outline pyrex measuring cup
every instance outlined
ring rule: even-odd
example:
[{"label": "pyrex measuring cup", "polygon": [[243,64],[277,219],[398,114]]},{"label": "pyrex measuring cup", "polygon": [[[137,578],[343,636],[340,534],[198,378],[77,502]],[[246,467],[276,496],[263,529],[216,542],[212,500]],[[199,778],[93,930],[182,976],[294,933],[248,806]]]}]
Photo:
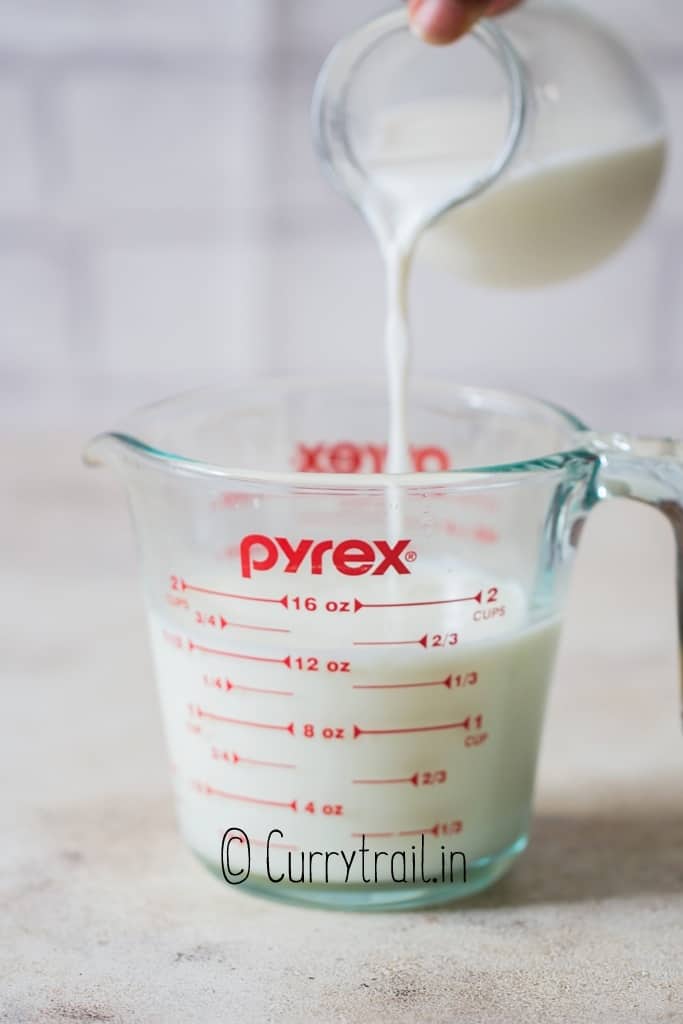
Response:
[{"label": "pyrex measuring cup", "polygon": [[502,876],[526,845],[538,746],[571,565],[586,513],[613,492],[658,506],[673,523],[680,546],[681,452],[678,443],[595,436],[572,416],[548,404],[510,394],[426,383],[412,386],[412,474],[384,475],[386,406],[383,382],[256,381],[192,393],[143,410],[121,430],[90,442],[88,461],[112,460],[125,477],[138,538],[151,637],[182,833],[197,857],[226,881],[275,898],[349,908],[432,904],[470,895]]}]

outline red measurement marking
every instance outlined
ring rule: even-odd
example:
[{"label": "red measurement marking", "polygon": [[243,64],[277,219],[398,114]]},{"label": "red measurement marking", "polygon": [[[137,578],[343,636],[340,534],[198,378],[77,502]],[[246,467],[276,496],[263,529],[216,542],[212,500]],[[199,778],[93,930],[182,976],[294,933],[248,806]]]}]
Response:
[{"label": "red measurement marking", "polygon": [[278,731],[284,731],[294,735],[294,722],[287,725],[281,725],[241,720],[212,713],[204,710],[198,707],[195,712],[197,717],[201,719],[205,719],[249,727]]},{"label": "red measurement marking", "polygon": [[430,834],[438,838],[439,830],[438,824],[429,828],[402,831],[396,832],[356,832],[352,833],[352,838],[382,838],[407,837]]},{"label": "red measurement marking", "polygon": [[297,765],[286,763],[273,762],[269,761],[246,758],[234,753],[233,758],[233,763],[238,764],[247,764],[253,766],[259,766],[270,767],[280,769],[296,769]]},{"label": "red measurement marking", "polygon": [[483,590],[477,594],[469,597],[454,599],[393,603],[369,603],[361,602],[358,598],[354,599],[354,612],[364,609],[378,609],[397,608],[420,607],[427,607],[460,603],[475,602],[481,605],[483,596]]},{"label": "red measurement marking", "polygon": [[431,834],[436,837],[439,835],[439,828],[438,824],[430,828],[426,828],[413,830],[399,831],[398,836],[415,836],[425,834]]},{"label": "red measurement marking", "polygon": [[270,598],[224,592],[212,589],[197,586],[189,584],[182,578],[180,584],[181,590],[210,595],[223,598],[261,603],[279,604],[286,608],[288,607],[288,598],[286,594],[281,598]]},{"label": "red measurement marking", "polygon": [[362,735],[392,735],[433,732],[460,729],[470,730],[471,726],[471,718],[469,717],[460,722],[429,726],[413,727],[390,729],[364,729],[354,724],[354,739]]},{"label": "red measurement marking", "polygon": [[411,784],[416,787],[418,786],[419,778],[419,773],[416,772],[415,774],[407,778],[381,779],[367,779],[353,780],[353,784],[383,785],[398,784]]},{"label": "red measurement marking", "polygon": [[453,676],[449,675],[446,679],[432,682],[405,683],[389,684],[355,685],[351,689],[364,690],[382,690],[393,689],[416,688],[443,686],[449,689],[453,688],[452,687]]},{"label": "red measurement marking", "polygon": [[224,689],[229,692],[233,690],[256,693],[260,694],[286,696],[287,697],[292,697],[295,695],[293,691],[286,691],[271,689],[246,686],[232,683],[230,680],[225,680]]},{"label": "red measurement marking", "polygon": [[424,634],[421,638],[414,640],[394,641],[360,642],[354,642],[353,646],[391,646],[414,645],[419,645],[426,649],[428,642],[428,634]]},{"label": "red measurement marking", "polygon": [[221,798],[265,806],[285,808],[297,811],[297,804],[296,800],[288,802],[275,801],[263,798],[259,798],[238,794],[229,793],[215,788],[209,785],[199,784],[201,793],[210,796],[217,796]]},{"label": "red measurement marking", "polygon": [[288,634],[292,631],[287,628],[271,627],[245,624],[227,620],[221,616],[220,621],[221,628],[224,629],[229,627],[247,630]]},{"label": "red measurement marking", "polygon": [[291,669],[291,659],[289,655],[283,658],[272,658],[222,650],[207,647],[202,645],[196,644],[191,640],[188,640],[188,650],[193,651],[197,650],[204,653],[244,660],[274,664],[282,664]]}]

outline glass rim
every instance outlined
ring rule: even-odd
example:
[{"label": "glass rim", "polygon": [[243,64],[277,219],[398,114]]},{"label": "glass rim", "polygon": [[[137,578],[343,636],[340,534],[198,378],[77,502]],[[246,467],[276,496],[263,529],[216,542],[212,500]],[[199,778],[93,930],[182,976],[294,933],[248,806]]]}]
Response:
[{"label": "glass rim", "polygon": [[[311,114],[314,147],[323,168],[335,187],[340,190],[367,216],[367,211],[361,201],[361,191],[348,174],[344,174],[334,155],[334,139],[341,140],[346,163],[364,184],[372,186],[372,180],[356,157],[348,135],[346,118],[340,115],[345,109],[353,72],[372,50],[401,31],[412,35],[407,8],[401,8],[372,19],[343,38],[335,45],[324,62],[315,85]],[[479,19],[468,36],[482,45],[494,58],[506,76],[510,110],[506,132],[499,152],[485,173],[473,179],[467,189],[437,204],[425,227],[455,207],[474,198],[495,184],[512,162],[522,141],[528,116],[528,91],[521,59],[502,28],[492,19]],[[337,87],[330,85],[340,65],[350,62],[348,73]]]},{"label": "glass rim", "polygon": [[[551,413],[568,428],[568,444],[560,450],[519,461],[427,472],[383,473],[344,473],[262,470],[225,466],[183,455],[178,451],[166,450],[146,441],[135,428],[135,421],[155,414],[183,400],[201,402],[202,398],[212,394],[230,394],[228,385],[210,385],[193,389],[144,405],[132,413],[121,429],[97,434],[86,446],[83,457],[87,465],[98,466],[108,461],[100,449],[111,444],[119,445],[143,463],[169,473],[209,478],[221,478],[246,484],[257,484],[297,491],[348,492],[386,491],[388,487],[415,490],[500,486],[534,474],[563,471],[574,462],[599,461],[600,455],[591,445],[592,432],[585,423],[561,405],[511,390],[471,386],[452,386],[427,378],[415,378],[414,386],[447,388],[450,396],[468,398],[474,407],[487,398],[493,407],[496,401]],[[325,383],[344,387],[344,378],[319,378],[265,376],[258,378],[259,383],[285,388],[294,384],[299,387]],[[233,387],[242,389],[251,382],[235,381]]]}]

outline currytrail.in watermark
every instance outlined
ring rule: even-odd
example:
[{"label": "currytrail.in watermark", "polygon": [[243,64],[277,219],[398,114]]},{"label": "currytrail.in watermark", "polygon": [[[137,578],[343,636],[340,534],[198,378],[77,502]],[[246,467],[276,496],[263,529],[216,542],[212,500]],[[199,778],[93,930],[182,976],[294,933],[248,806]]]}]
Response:
[{"label": "currytrail.in watermark", "polygon": [[[371,850],[366,844],[366,836],[362,834],[358,848],[321,851],[287,847],[285,834],[279,829],[270,829],[264,848],[259,849],[254,871],[273,884],[348,885],[408,884],[413,885],[467,883],[467,861],[464,851],[447,849],[442,843],[437,851],[432,846],[426,858],[425,835],[421,834],[409,847],[393,850]],[[224,879],[229,885],[240,885],[247,881],[252,873],[252,844],[247,833],[238,826],[225,831],[221,843],[221,866]]]}]

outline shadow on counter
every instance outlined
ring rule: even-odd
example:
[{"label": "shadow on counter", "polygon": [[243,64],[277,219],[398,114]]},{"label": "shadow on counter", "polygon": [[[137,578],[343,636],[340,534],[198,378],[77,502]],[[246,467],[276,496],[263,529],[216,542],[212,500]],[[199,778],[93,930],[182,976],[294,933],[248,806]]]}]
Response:
[{"label": "shadow on counter", "polygon": [[462,905],[472,908],[492,908],[523,906],[545,903],[574,903],[634,898],[642,894],[680,895],[683,891],[683,806],[674,813],[657,810],[656,815],[646,811],[609,815],[597,813],[580,815],[540,815],[535,819],[529,846],[509,875],[492,888]]}]

